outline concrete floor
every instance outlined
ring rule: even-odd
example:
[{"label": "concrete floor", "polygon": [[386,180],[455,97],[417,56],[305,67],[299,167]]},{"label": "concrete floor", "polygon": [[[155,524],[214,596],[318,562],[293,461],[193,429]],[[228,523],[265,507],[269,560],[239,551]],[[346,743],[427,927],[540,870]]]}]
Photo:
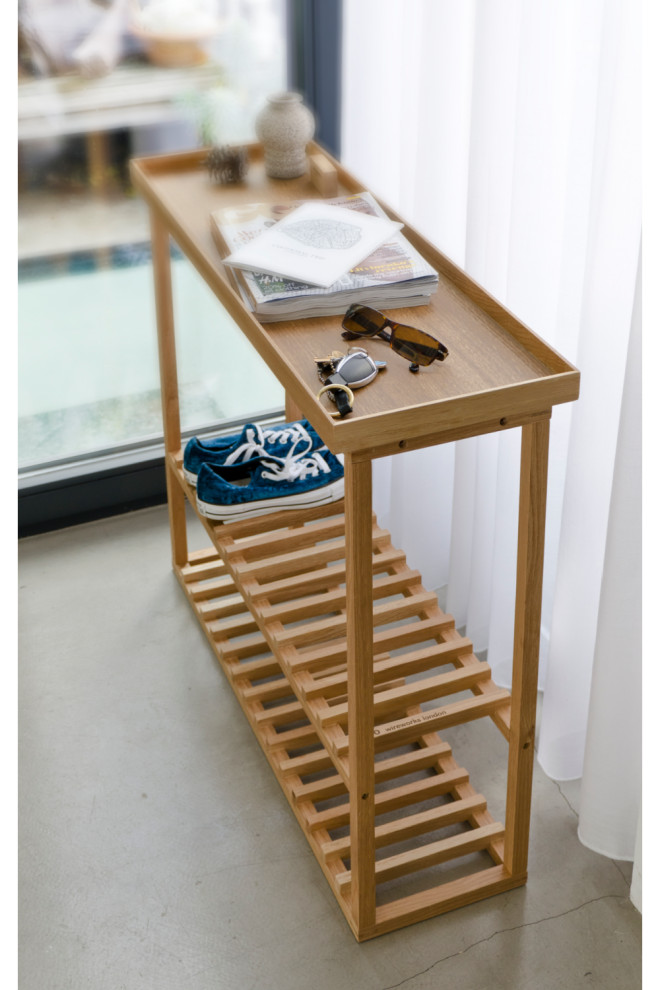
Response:
[{"label": "concrete floor", "polygon": [[[582,847],[576,834],[579,785],[559,786],[536,769],[528,885],[524,887],[360,945],[355,941],[296,822],[170,570],[166,509],[159,507],[19,542],[20,990],[384,990],[462,987],[466,990],[634,990],[641,985],[641,917],[629,901],[630,864],[612,862]],[[504,742],[488,720],[457,729],[450,741],[497,817],[501,814],[505,775]]]}]

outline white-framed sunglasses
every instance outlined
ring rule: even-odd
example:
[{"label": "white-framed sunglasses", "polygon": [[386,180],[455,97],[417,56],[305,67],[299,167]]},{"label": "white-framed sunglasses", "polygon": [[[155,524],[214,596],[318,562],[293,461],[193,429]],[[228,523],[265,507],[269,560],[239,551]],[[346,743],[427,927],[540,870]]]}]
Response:
[{"label": "white-framed sunglasses", "polygon": [[352,408],[354,399],[353,390],[369,384],[386,366],[385,361],[376,361],[361,347],[351,347],[345,355],[335,352],[326,358],[316,359],[318,373],[324,387],[318,393],[317,398],[326,393],[337,406],[337,414],[341,417],[348,415]]}]

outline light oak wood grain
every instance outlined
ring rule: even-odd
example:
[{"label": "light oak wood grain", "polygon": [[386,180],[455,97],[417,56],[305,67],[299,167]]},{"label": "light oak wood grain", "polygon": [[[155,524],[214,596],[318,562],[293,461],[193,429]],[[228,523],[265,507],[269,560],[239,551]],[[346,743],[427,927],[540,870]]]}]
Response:
[{"label": "light oak wood grain", "polygon": [[[289,413],[307,416],[333,451],[361,451],[377,441],[384,443],[412,442],[416,437],[459,431],[473,425],[532,413],[578,397],[579,372],[406,223],[403,232],[438,271],[441,283],[428,306],[397,309],[395,319],[422,327],[443,341],[450,350],[449,358],[412,375],[403,361],[382,340],[369,341],[368,348],[374,356],[388,361],[387,371],[358,393],[352,415],[340,422],[333,420],[330,407],[316,400],[318,385],[314,357],[342,346],[339,317],[321,317],[261,325],[246,309],[230,285],[211,234],[210,213],[223,205],[264,201],[285,203],[319,196],[307,175],[295,180],[271,180],[266,177],[259,147],[253,146],[247,180],[233,187],[211,186],[197,152],[132,161],[131,173],[135,186],[165,221],[172,235],[285,387]],[[363,186],[335,162],[341,194],[360,191]]]},{"label": "light oak wood grain", "polygon": [[[263,200],[288,202],[317,194],[307,177],[284,181],[267,180],[259,147],[253,146],[246,182],[228,188],[210,184],[201,151],[132,162],[134,184],[150,205],[173,569],[356,939],[361,941],[523,884],[527,875],[549,423],[553,405],[577,398],[580,373],[408,225],[403,232],[439,271],[440,285],[429,306],[397,310],[399,318],[434,332],[450,349],[449,359],[413,374],[382,341],[369,342],[373,355],[387,358],[388,367],[372,385],[358,392],[353,414],[336,422],[316,397],[318,385],[312,357],[339,344],[338,317],[262,325],[248,313],[228,283],[210,231],[209,213],[223,204]],[[195,506],[195,493],[183,475],[169,242],[172,235],[285,388],[287,418],[307,416],[333,451],[345,453],[345,498],[330,505],[274,513],[222,525],[198,516],[212,546],[188,552],[185,499]],[[490,667],[475,656],[470,640],[461,635],[372,513],[371,469],[374,458],[516,427],[522,428],[518,565],[512,695],[492,682]],[[478,718],[491,718],[509,744],[505,825],[494,821],[487,804],[438,732]],[[332,158],[341,194],[362,187]],[[468,863],[461,878],[436,882],[444,864]],[[385,904],[378,899],[384,883],[397,888]],[[479,855],[489,864],[474,871],[469,858]],[[405,885],[414,880],[421,888],[412,894]]]}]

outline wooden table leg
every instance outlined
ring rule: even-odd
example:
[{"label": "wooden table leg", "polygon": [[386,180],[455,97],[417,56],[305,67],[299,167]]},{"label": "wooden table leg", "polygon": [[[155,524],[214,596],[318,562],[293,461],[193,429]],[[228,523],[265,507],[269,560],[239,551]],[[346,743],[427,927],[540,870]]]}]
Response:
[{"label": "wooden table leg", "polygon": [[299,407],[287,392],[285,395],[285,418],[287,422],[294,422],[303,418],[303,414]]},{"label": "wooden table leg", "polygon": [[181,435],[172,292],[169,235],[166,228],[153,210],[151,216],[151,239],[157,325],[163,423],[165,447],[166,475],[173,565],[181,566],[187,563],[188,557],[184,494],[174,475],[170,455],[179,453],[181,446]]},{"label": "wooden table leg", "polygon": [[544,547],[549,431],[549,418],[522,427],[522,440],[517,570],[513,666],[511,723],[509,748],[504,865],[513,876],[526,875],[528,854],[536,712]]},{"label": "wooden table leg", "polygon": [[107,131],[87,132],[86,143],[90,184],[95,192],[103,194],[108,192],[110,184],[108,171],[109,167],[109,136]]},{"label": "wooden table leg", "polygon": [[371,461],[357,461],[349,454],[345,454],[345,493],[348,672],[347,694],[349,743],[351,866],[351,899],[353,919],[357,938],[365,938],[375,922],[374,754],[373,655],[372,540],[372,490]]}]

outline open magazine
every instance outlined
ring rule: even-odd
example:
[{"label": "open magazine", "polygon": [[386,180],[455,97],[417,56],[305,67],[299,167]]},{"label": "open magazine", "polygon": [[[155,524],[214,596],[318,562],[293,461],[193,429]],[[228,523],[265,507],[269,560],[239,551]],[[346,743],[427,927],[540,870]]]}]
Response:
[{"label": "open magazine", "polygon": [[[437,273],[398,230],[361,262],[326,288],[256,271],[227,268],[243,300],[262,322],[279,321],[302,316],[342,315],[351,303],[359,302],[383,309],[427,304],[438,283]],[[252,241],[294,210],[299,204],[276,205],[268,203],[257,203],[242,206],[222,208],[211,213],[212,234],[223,258]],[[327,204],[387,219],[387,215],[368,191],[322,201]]]},{"label": "open magazine", "polygon": [[223,260],[226,265],[291,279],[329,289],[343,275],[362,262],[395,233],[403,225],[380,217],[317,200],[310,200],[298,206],[255,238],[235,249]]}]

